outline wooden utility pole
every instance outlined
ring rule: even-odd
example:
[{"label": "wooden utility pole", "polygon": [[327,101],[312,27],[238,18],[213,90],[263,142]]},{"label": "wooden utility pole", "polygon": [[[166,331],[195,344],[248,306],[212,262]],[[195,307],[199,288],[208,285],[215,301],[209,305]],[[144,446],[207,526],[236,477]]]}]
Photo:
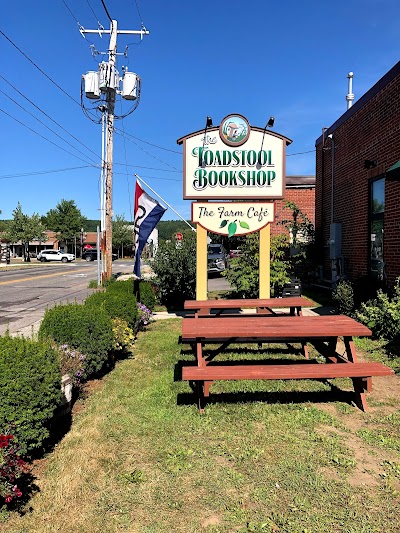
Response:
[{"label": "wooden utility pole", "polygon": [[[116,89],[110,86],[107,91],[107,123],[106,144],[107,158],[105,195],[106,193],[105,212],[105,256],[103,260],[105,264],[105,273],[102,274],[107,280],[112,276],[112,219],[113,215],[112,204],[113,157],[113,145],[114,123],[114,114],[116,94]],[[115,70],[117,43],[117,21],[112,19],[110,30],[109,60],[108,65],[108,73],[111,78]]]},{"label": "wooden utility pole", "polygon": [[[101,211],[105,210],[105,214],[101,213],[104,218],[104,232],[102,236],[102,264],[103,266],[102,277],[103,282],[112,276],[112,220],[113,216],[112,201],[113,157],[114,113],[117,90],[120,95],[119,86],[120,80],[118,72],[116,71],[117,39],[117,34],[134,35],[140,35],[141,38],[149,33],[144,27],[140,30],[117,30],[117,20],[110,20],[110,31],[103,28],[95,30],[90,30],[80,27],[81,34],[110,34],[109,52],[109,60],[107,64],[101,63],[102,68],[101,91],[106,97],[106,109],[101,109],[103,116],[106,110],[106,150],[105,178],[104,191],[101,193],[106,197],[101,199]],[[94,96],[88,96],[90,99]]]}]

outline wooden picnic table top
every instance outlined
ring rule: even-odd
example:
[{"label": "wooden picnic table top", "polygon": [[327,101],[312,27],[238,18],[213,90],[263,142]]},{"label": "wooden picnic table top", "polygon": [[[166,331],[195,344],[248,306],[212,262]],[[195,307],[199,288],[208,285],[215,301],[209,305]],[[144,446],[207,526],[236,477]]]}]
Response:
[{"label": "wooden picnic table top", "polygon": [[212,309],[229,309],[252,308],[264,307],[269,308],[304,307],[311,307],[315,304],[310,300],[302,296],[297,297],[278,298],[258,299],[224,299],[212,300],[186,300],[184,303],[184,310],[197,310],[205,308]]},{"label": "wooden picnic table top", "polygon": [[268,317],[255,317],[245,316],[236,318],[222,317],[217,320],[212,317],[199,320],[184,318],[182,322],[182,340],[197,342],[202,339],[219,341],[223,342],[230,339],[239,339],[257,342],[253,339],[267,339],[271,342],[288,339],[313,339],[335,337],[372,336],[371,330],[350,317],[343,315],[330,315],[326,316],[299,316],[295,318],[288,316],[277,316],[272,319]]}]

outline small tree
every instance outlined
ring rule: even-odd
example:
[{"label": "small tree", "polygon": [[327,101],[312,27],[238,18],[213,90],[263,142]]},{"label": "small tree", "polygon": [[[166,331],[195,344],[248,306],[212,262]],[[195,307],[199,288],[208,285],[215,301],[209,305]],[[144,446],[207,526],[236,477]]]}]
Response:
[{"label": "small tree", "polygon": [[121,247],[121,256],[123,256],[123,250],[124,246],[133,246],[133,230],[128,224],[123,215],[116,215],[112,225],[113,227],[112,232],[112,236],[113,246],[119,250]]},{"label": "small tree", "polygon": [[287,213],[289,210],[288,218],[279,221],[278,224],[284,226],[287,230],[290,236],[291,241],[290,250],[290,258],[292,271],[294,275],[302,278],[315,268],[315,229],[313,224],[305,213],[293,202],[289,201],[285,201],[284,208]]},{"label": "small tree", "polygon": [[7,240],[14,244],[20,241],[22,243],[24,250],[24,260],[28,262],[30,261],[29,250],[29,243],[34,240],[42,242],[46,241],[47,237],[45,234],[45,227],[43,224],[39,215],[35,213],[30,217],[22,212],[22,207],[19,202],[13,213],[13,220],[6,222],[6,230],[4,235]]},{"label": "small tree", "polygon": [[57,205],[55,209],[51,209],[44,218],[47,228],[55,232],[59,241],[64,241],[68,245],[68,241],[72,241],[76,237],[80,236],[81,229],[85,221],[85,218],[73,200],[68,200],[62,199]]},{"label": "small tree", "polygon": [[156,275],[155,281],[158,288],[158,293],[161,301],[168,305],[180,306],[185,299],[192,299],[195,297],[196,279],[196,241],[194,232],[186,231],[184,233],[181,247],[177,249],[175,240],[161,243],[157,251],[152,267]]},{"label": "small tree", "polygon": [[[241,247],[242,254],[237,258],[231,260],[230,268],[225,270],[223,274],[234,288],[238,296],[246,298],[259,298],[259,233],[249,234]],[[271,238],[270,251],[270,285],[274,288],[283,287],[290,279],[290,262],[286,258],[288,247],[288,239],[284,234]]]}]

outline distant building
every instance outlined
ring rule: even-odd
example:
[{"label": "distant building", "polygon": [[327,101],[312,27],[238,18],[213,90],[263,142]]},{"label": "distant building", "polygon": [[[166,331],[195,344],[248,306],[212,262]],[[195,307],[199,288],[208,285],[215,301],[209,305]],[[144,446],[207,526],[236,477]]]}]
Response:
[{"label": "distant building", "polygon": [[366,275],[392,285],[400,273],[400,61],[368,91],[316,140],[316,228],[321,248],[321,264],[324,277],[334,282],[344,276],[353,279]]}]

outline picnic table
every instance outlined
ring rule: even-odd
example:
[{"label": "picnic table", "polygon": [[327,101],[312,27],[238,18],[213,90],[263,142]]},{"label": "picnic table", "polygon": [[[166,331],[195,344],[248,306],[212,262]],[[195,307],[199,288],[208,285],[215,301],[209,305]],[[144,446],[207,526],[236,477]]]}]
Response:
[{"label": "picnic table", "polygon": [[[369,362],[358,362],[353,339],[354,336],[368,336],[372,334],[368,328],[349,317],[342,315],[316,316],[276,316],[272,318],[268,316],[245,316],[235,317],[204,317],[200,319],[184,318],[182,322],[182,341],[193,344],[198,366],[184,366],[182,370],[182,380],[188,380],[196,391],[199,410],[203,412],[211,384],[216,380],[285,379],[326,379],[347,377],[352,378],[356,405],[363,411],[367,410],[365,391],[370,392],[372,388],[372,376],[391,375],[394,371],[381,363]],[[212,360],[231,343],[261,343],[311,343],[326,360],[326,364],[303,359],[296,362],[291,361],[287,364],[241,364],[236,361],[229,361],[222,363]],[[215,351],[210,355],[204,354],[204,346],[209,343],[222,343],[220,350]],[[340,337],[344,338],[345,354],[338,353],[337,344]]]},{"label": "picnic table", "polygon": [[188,300],[184,302],[184,309],[194,311],[196,317],[209,316],[213,310],[216,311],[212,316],[223,316],[225,312],[239,311],[246,308],[255,308],[258,314],[266,314],[277,315],[274,309],[283,308],[289,308],[290,315],[302,315],[302,307],[311,307],[315,304],[305,297],[298,297],[258,299],[229,299],[225,300],[221,299],[217,300]]}]

